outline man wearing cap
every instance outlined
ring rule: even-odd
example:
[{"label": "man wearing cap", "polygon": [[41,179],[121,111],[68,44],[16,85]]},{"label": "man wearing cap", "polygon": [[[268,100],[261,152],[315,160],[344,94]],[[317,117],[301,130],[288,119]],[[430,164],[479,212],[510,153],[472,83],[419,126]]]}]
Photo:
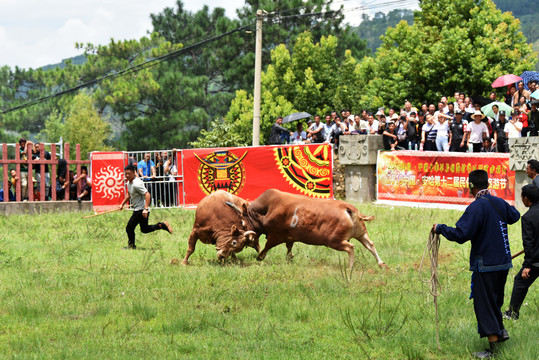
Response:
[{"label": "man wearing cap", "polygon": [[498,114],[498,120],[494,122],[493,127],[493,138],[494,136],[493,145],[497,148],[497,152],[504,153],[509,153],[509,148],[507,134],[505,131],[505,127],[507,123],[506,118],[506,114],[504,110],[500,110]]},{"label": "man wearing cap", "polygon": [[455,111],[455,120],[451,122],[450,127],[449,141],[450,147],[449,151],[454,152],[466,152],[466,145],[465,147],[467,136],[467,127],[462,120],[463,116],[463,112],[459,109]]},{"label": "man wearing cap", "polygon": [[475,111],[472,116],[474,121],[468,125],[467,130],[469,133],[467,144],[468,148],[470,143],[473,145],[473,153],[480,152],[482,146],[483,140],[488,134],[488,129],[486,124],[481,121],[485,116],[481,111]]}]

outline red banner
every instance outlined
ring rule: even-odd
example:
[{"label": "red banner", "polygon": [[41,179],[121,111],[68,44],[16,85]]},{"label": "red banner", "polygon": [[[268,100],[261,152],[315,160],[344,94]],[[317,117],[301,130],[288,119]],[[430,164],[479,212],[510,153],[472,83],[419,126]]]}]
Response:
[{"label": "red banner", "polygon": [[240,148],[222,148],[183,150],[183,173],[186,204],[196,204],[207,195],[220,189],[225,190],[242,198],[252,201],[267,189],[275,188],[283,191],[321,198],[333,198],[332,146],[327,144],[312,144],[310,145],[246,147]]},{"label": "red banner", "polygon": [[509,170],[509,154],[491,153],[456,153],[406,151],[379,151],[377,165],[377,196],[378,200],[387,200],[411,202],[436,203],[467,205],[473,200],[470,196],[468,186],[468,172],[479,169],[487,171],[489,175],[490,189],[493,195],[500,197],[514,206],[515,194],[515,172]]},{"label": "red banner", "polygon": [[94,211],[100,211],[109,210],[118,206],[125,197],[124,178],[124,168],[126,161],[126,153],[122,152],[92,152],[91,157],[92,200]]}]

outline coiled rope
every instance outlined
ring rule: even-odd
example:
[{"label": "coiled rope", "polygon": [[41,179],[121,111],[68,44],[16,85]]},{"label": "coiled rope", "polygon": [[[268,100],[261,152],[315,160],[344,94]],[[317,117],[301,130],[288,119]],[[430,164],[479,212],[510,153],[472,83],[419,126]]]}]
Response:
[{"label": "coiled rope", "polygon": [[[434,300],[435,311],[436,317],[436,337],[438,349],[441,350],[439,339],[438,311],[437,298],[440,293],[440,284],[438,278],[437,270],[438,264],[438,252],[440,244],[440,236],[431,229],[428,240],[427,244],[424,251],[419,269],[419,276],[421,281],[429,284],[429,293],[433,296]],[[422,270],[424,262],[427,253],[428,251],[430,263],[430,270],[431,274],[430,279],[424,279],[422,275]]]}]

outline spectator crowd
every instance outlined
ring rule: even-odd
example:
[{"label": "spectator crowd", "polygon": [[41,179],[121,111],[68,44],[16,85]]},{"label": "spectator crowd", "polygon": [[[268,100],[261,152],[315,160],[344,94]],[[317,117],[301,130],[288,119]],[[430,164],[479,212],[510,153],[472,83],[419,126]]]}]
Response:
[{"label": "spectator crowd", "polygon": [[[9,201],[16,201],[16,192],[17,186],[20,186],[21,192],[21,200],[26,202],[29,198],[29,192],[32,192],[34,201],[38,201],[42,199],[41,192],[41,183],[45,182],[45,192],[43,199],[48,201],[52,199],[52,193],[54,188],[57,200],[65,200],[67,190],[69,200],[75,200],[82,201],[91,200],[91,195],[92,183],[86,166],[81,166],[80,174],[75,174],[74,171],[68,169],[67,160],[59,158],[59,154],[54,154],[54,159],[57,163],[55,184],[51,184],[51,173],[49,164],[40,165],[35,163],[32,167],[32,174],[29,174],[28,164],[21,163],[19,177],[15,169],[9,170],[8,193]],[[49,161],[53,160],[50,152],[41,147],[45,145],[38,143],[34,143],[22,137],[19,141],[19,155],[21,160],[29,160],[29,154],[31,154],[31,159],[35,161],[40,160],[45,160]],[[4,189],[0,189],[0,202],[4,202]],[[44,169],[44,175],[41,174],[41,165]]]},{"label": "spectator crowd", "polygon": [[472,152],[509,152],[509,139],[526,136],[538,136],[539,125],[538,100],[531,97],[532,93],[539,88],[539,84],[533,80],[528,83],[529,90],[525,90],[523,81],[510,86],[503,101],[498,101],[496,92],[491,92],[487,101],[474,103],[472,98],[461,92],[455,92],[451,102],[447,96],[442,96],[436,104],[423,103],[417,108],[409,101],[405,101],[401,109],[380,108],[374,113],[364,110],[359,114],[351,114],[350,110],[342,110],[339,115],[336,110],[324,116],[324,122],[318,114],[308,121],[306,130],[301,122],[297,122],[295,133],[282,126],[282,117],[278,117],[272,128],[269,140],[270,144],[293,143],[330,143],[338,146],[340,136],[351,134],[376,134],[383,135],[384,149],[389,150],[402,150]]}]

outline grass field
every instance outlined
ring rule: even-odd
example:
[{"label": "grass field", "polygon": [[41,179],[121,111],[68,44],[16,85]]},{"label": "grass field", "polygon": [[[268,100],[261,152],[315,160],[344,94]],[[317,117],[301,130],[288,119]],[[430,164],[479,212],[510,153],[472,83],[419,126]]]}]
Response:
[{"label": "grass field", "polygon": [[[417,273],[432,222],[454,224],[462,212],[427,209],[394,208],[366,204],[359,206],[361,212],[378,217],[366,225],[381,257],[390,267],[385,270],[379,269],[372,255],[355,240],[356,266],[350,274],[346,273],[347,255],[328,248],[295,244],[293,261],[285,260],[286,247],[282,245],[271,250],[264,262],[257,262],[254,249],[248,248],[239,254],[239,262],[222,264],[217,261],[214,247],[199,243],[188,267],[170,264],[172,259],[183,259],[194,217],[194,210],[157,210],[152,212],[151,221],[169,220],[176,231],[173,235],[160,231],[144,236],[137,231],[137,251],[121,251],[128,241],[124,231],[129,215],[127,211],[86,219],[80,214],[0,217],[0,358],[41,359],[310,359],[469,359],[472,351],[482,350],[487,344],[477,334],[472,304],[468,299],[470,274],[468,267],[469,244],[461,245],[442,240],[439,259],[439,275],[442,288],[438,300],[441,351],[437,347],[433,300]],[[539,284],[535,284],[528,295],[519,320],[505,322],[511,338],[503,347],[502,359],[539,359],[536,336],[539,332]],[[509,228],[513,252],[522,249],[519,224]],[[522,257],[515,259],[506,288],[506,308],[508,304],[514,276],[522,263]],[[427,263],[425,277],[430,276]]]}]

